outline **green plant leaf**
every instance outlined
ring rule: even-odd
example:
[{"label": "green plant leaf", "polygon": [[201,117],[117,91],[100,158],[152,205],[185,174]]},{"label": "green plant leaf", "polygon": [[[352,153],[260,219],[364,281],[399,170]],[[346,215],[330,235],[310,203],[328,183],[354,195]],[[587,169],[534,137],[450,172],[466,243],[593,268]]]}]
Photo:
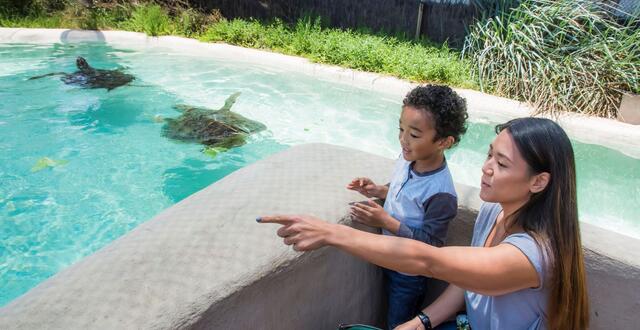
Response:
[{"label": "green plant leaf", "polygon": [[46,157],[41,157],[31,169],[32,172],[37,172],[43,170],[47,168],[51,168],[64,165],[68,163],[68,161],[66,160],[56,160]]},{"label": "green plant leaf", "polygon": [[228,148],[220,147],[206,147],[203,149],[203,153],[208,156],[212,158],[216,158],[218,154],[225,152],[229,150]]}]

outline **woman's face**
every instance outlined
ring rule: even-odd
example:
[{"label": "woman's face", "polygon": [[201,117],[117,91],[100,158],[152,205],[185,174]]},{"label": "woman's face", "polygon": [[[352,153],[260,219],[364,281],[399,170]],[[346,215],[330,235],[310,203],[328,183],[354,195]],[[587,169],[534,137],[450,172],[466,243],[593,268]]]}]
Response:
[{"label": "woman's face", "polygon": [[486,160],[482,168],[482,174],[480,196],[483,201],[505,204],[517,204],[526,202],[530,198],[532,178],[528,165],[518,150],[514,141],[510,133],[506,129],[501,131],[490,145]]}]

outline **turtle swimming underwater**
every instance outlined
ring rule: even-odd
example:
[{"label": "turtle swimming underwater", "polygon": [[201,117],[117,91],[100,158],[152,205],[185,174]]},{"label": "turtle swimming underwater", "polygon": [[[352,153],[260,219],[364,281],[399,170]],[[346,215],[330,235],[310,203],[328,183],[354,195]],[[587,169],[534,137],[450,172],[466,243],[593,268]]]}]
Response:
[{"label": "turtle swimming underwater", "polygon": [[165,118],[165,124],[162,129],[163,135],[169,138],[186,142],[195,142],[203,144],[210,149],[217,148],[227,149],[239,146],[244,144],[246,138],[249,134],[258,132],[266,129],[264,124],[246,118],[229,110],[240,94],[240,91],[231,95],[225,102],[224,106],[218,110],[213,110],[206,108],[195,107],[186,105],[176,105],[174,108],[182,113],[178,118]]},{"label": "turtle swimming underwater", "polygon": [[57,72],[29,78],[29,80],[32,80],[55,75],[62,75],[61,80],[66,84],[77,85],[84,88],[104,88],[109,91],[118,87],[128,84],[136,78],[132,75],[124,73],[117,69],[113,70],[96,69],[90,66],[86,60],[82,57],[77,57],[76,62],[79,71],[70,74],[62,72]]}]

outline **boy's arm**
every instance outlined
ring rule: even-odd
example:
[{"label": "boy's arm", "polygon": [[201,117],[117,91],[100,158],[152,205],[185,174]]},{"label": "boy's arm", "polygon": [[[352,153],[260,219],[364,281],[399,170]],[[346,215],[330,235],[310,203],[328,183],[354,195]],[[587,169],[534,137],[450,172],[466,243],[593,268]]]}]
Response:
[{"label": "boy's arm", "polygon": [[388,193],[388,188],[389,190],[390,183],[385,184],[387,185],[382,185],[378,186],[379,190],[378,196],[375,196],[382,200],[384,201],[385,200]]},{"label": "boy's arm", "polygon": [[396,236],[418,240],[437,247],[443,246],[447,234],[449,222],[457,215],[457,200],[455,196],[447,193],[439,193],[432,196],[425,204],[425,217],[421,227],[416,228],[410,227],[405,224],[400,224]]}]

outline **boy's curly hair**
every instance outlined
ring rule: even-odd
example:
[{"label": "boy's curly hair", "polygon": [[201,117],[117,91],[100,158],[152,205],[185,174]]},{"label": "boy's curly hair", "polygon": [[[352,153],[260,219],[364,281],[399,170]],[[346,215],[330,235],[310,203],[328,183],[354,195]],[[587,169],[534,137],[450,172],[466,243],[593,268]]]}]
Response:
[{"label": "boy's curly hair", "polygon": [[403,108],[409,106],[431,113],[434,123],[436,135],[433,141],[450,136],[454,138],[453,148],[460,141],[461,137],[467,130],[465,123],[468,116],[466,108],[466,101],[462,98],[449,87],[442,85],[433,85],[429,84],[416,87],[407,94],[403,101]]}]

